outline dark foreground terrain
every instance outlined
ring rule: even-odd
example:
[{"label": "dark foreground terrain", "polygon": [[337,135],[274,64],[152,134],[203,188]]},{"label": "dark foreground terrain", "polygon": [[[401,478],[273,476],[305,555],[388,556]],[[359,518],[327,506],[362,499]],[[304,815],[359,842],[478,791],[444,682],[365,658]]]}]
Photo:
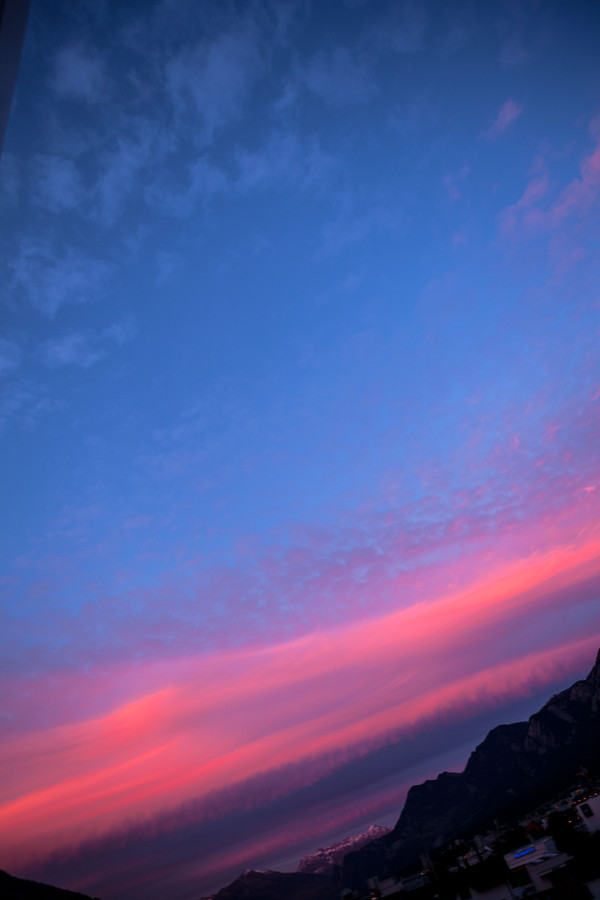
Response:
[{"label": "dark foreground terrain", "polygon": [[0,870],[0,899],[5,900],[92,900],[87,895],[27,880],[14,877]]},{"label": "dark foreground terrain", "polygon": [[339,900],[340,891],[331,878],[324,875],[297,872],[287,873],[264,871],[247,871],[227,887],[217,893],[215,900],[272,900],[332,900]]},{"label": "dark foreground terrain", "polygon": [[582,766],[597,773],[600,767],[600,650],[594,667],[586,678],[554,696],[527,721],[495,727],[472,753],[463,773],[442,773],[437,778],[411,788],[398,822],[390,834],[345,857],[342,869],[343,885],[361,889],[372,874],[383,876],[394,874],[414,861],[423,849],[430,851],[463,834],[486,827],[494,819],[502,821],[525,812],[573,782]]}]

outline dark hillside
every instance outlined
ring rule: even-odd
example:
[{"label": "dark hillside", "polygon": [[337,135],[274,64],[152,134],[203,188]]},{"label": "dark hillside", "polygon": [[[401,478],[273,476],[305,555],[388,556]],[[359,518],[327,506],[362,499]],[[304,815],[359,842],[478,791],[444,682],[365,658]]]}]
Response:
[{"label": "dark hillside", "polygon": [[492,730],[472,753],[463,773],[442,773],[436,779],[411,787],[398,822],[390,834],[345,857],[343,867],[343,885],[362,887],[373,873],[392,874],[416,860],[422,850],[430,850],[461,834],[491,821],[523,812],[549,795],[572,783],[582,766],[596,773],[600,770],[600,651],[595,664],[587,678],[554,696],[526,722],[500,726]]},{"label": "dark hillside", "polygon": [[92,900],[87,895],[28,880],[18,878],[10,875],[4,871],[0,871],[0,897],[4,900]]}]

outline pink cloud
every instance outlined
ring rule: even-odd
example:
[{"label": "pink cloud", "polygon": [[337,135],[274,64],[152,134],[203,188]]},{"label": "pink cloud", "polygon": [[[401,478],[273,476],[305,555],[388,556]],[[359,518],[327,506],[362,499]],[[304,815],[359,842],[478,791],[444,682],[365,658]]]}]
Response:
[{"label": "pink cloud", "polygon": [[[150,666],[148,682],[163,681],[160,687],[97,718],[16,735],[2,744],[0,760],[7,777],[0,807],[0,832],[4,849],[3,865],[14,868],[77,842],[107,834],[123,826],[124,821],[150,817],[193,798],[215,798],[206,808],[212,816],[222,814],[228,794],[213,795],[281,767],[297,766],[295,778],[286,777],[275,789],[284,792],[314,783],[350,760],[364,758],[399,733],[413,733],[440,715],[456,718],[498,705],[549,683],[556,675],[557,660],[570,665],[591,654],[600,637],[597,603],[576,587],[600,575],[600,538],[578,548],[569,547],[504,567],[472,587],[402,609],[383,617],[317,633],[269,648],[247,648],[198,659],[191,657],[163,667],[160,679]],[[552,632],[552,609],[563,609],[567,592],[582,609],[579,630],[574,626],[561,644]],[[538,646],[520,658],[517,638],[521,622],[539,615]],[[511,641],[496,638],[513,636],[515,658],[511,657]]]},{"label": "pink cloud", "polygon": [[598,142],[593,152],[583,160],[580,166],[580,178],[572,181],[562,193],[557,201],[551,209],[552,224],[556,226],[561,220],[573,214],[581,215],[596,207],[600,190],[600,136],[594,133]]},{"label": "pink cloud", "polygon": [[535,176],[528,184],[523,194],[518,201],[501,212],[499,219],[501,227],[504,231],[511,231],[518,223],[522,223],[531,228],[540,221],[539,205],[548,193],[549,181],[548,174],[544,172]]},{"label": "pink cloud", "polygon": [[[557,232],[567,220],[580,219],[596,211],[600,193],[600,118],[592,121],[589,130],[596,143],[591,153],[584,157],[579,167],[580,173],[579,177],[574,179],[553,199],[550,195],[550,186],[548,174],[543,163],[540,171],[535,174],[518,201],[501,212],[499,219],[501,227],[505,232],[513,231],[517,228],[527,232]],[[581,247],[571,248],[569,252],[582,254]],[[540,169],[539,161],[536,168]]]},{"label": "pink cloud", "polygon": [[[82,605],[79,618],[68,625],[74,633],[68,663],[102,663],[112,671],[126,652],[147,660],[158,655],[188,654],[194,647],[227,649],[238,643],[282,641],[318,628],[329,629],[348,616],[377,617],[391,610],[442,595],[450,588],[467,588],[487,571],[496,571],[518,557],[534,531],[539,553],[553,552],[574,533],[596,526],[600,499],[583,509],[579,501],[581,489],[595,480],[594,440],[594,417],[589,421],[575,405],[569,415],[533,423],[535,441],[526,429],[533,410],[513,409],[492,447],[487,445],[490,428],[487,420],[469,430],[456,458],[448,460],[456,470],[468,470],[472,487],[452,491],[441,470],[419,472],[432,499],[413,509],[409,503],[380,510],[366,506],[360,512],[360,528],[353,517],[333,528],[302,527],[289,536],[290,552],[265,550],[243,569],[198,567],[195,562],[183,565],[152,589],[139,588],[116,597],[97,596]],[[64,633],[64,619],[41,609],[33,624],[27,623],[27,640],[39,639],[44,655],[39,657],[61,686],[60,693],[18,681],[16,668],[11,669],[5,710],[15,717],[6,726],[12,730],[43,722],[68,722],[80,711],[84,692],[87,712],[107,713],[107,697],[117,694],[123,703],[127,686],[140,682],[133,670],[96,690],[85,675],[77,682],[65,683],[51,651],[54,633]],[[49,580],[32,581],[23,595],[31,606],[33,598],[59,592],[62,584],[57,567]],[[224,611],[223,624],[207,615],[197,624],[197,595],[218,597]],[[562,471],[565,453],[575,451],[578,465]],[[264,631],[257,624],[263,599],[269,609]],[[18,641],[19,620],[14,621],[11,641]],[[489,494],[490,471],[496,486],[494,497]],[[172,615],[173,597],[178,597],[178,617]],[[207,647],[207,627],[213,626],[212,644]],[[110,634],[106,634],[106,620],[111,620]],[[277,597],[285,597],[285,605],[278,604]],[[60,660],[67,655],[61,645]]]},{"label": "pink cloud", "polygon": [[446,174],[443,178],[442,182],[447,192],[449,199],[453,201],[460,199],[461,195],[460,185],[468,176],[470,171],[469,167],[465,165],[458,172]]},{"label": "pink cloud", "polygon": [[484,132],[483,137],[490,141],[494,140],[504,133],[509,127],[522,113],[522,107],[518,105],[515,101],[509,99],[501,107],[497,115]]},{"label": "pink cloud", "polygon": [[[441,729],[447,742],[450,723],[464,723],[477,711],[500,704],[508,697],[530,696],[533,691],[581,675],[581,658],[593,659],[594,643],[589,637],[577,642],[557,646],[462,677],[452,674],[439,699],[434,701],[435,690],[413,678],[406,688],[407,707],[422,708],[414,721],[408,716],[395,734],[371,735],[358,744],[325,754],[303,756],[304,742],[296,742],[296,762],[277,766],[278,757],[263,759],[263,769],[250,777],[177,806],[139,813],[128,809],[115,829],[74,828],[71,840],[60,846],[40,846],[37,859],[22,859],[18,867],[34,875],[50,871],[71,872],[69,886],[106,896],[126,897],[149,876],[148,859],[151,855],[153,877],[146,896],[160,896],[160,879],[176,881],[189,879],[193,887],[214,878],[215,885],[232,877],[246,865],[272,864],[274,854],[289,858],[301,841],[314,841],[324,832],[351,831],[360,816],[375,821],[383,811],[397,815],[408,785],[436,773],[434,758],[439,751]],[[378,790],[376,785],[362,796],[353,782],[346,785],[350,796],[337,797],[313,791],[314,802],[307,806],[305,790],[345,765],[394,740],[396,750],[415,740],[420,731],[422,735],[411,764],[400,771],[393,785]],[[286,807],[284,799],[298,790],[300,799]],[[428,742],[438,750],[421,759]],[[284,801],[283,809],[276,818],[277,804]],[[216,831],[217,839],[212,847],[209,836]],[[260,717],[260,702],[251,711]],[[229,839],[218,840],[226,827]],[[454,729],[463,734],[463,724]],[[245,815],[246,826],[238,824]]]}]

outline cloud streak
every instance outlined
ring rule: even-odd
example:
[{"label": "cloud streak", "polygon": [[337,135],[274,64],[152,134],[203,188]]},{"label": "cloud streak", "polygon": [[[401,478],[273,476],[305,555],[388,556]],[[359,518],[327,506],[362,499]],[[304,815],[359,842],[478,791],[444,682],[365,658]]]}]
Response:
[{"label": "cloud streak", "polygon": [[512,124],[518,119],[522,112],[522,107],[513,100],[509,99],[501,107],[497,115],[489,125],[482,135],[487,141],[494,141],[507,131]]},{"label": "cloud streak", "polygon": [[[1,167],[6,329],[0,341],[0,414],[3,471],[0,676],[1,866],[108,898],[192,895],[216,887],[247,865],[291,865],[295,857],[380,819],[394,821],[409,783],[457,766],[492,724],[525,716],[549,693],[586,672],[599,638],[600,530],[597,256],[600,188],[596,83],[598,14],[589,3],[576,13],[529,2],[442,12],[431,2],[313,4],[295,0],[230,3],[157,2],[142,14],[134,3],[65,3],[35,10]],[[519,83],[504,69],[520,65]]]},{"label": "cloud streak", "polygon": [[15,295],[22,298],[50,319],[54,318],[60,308],[66,304],[88,303],[98,299],[105,287],[114,268],[111,264],[70,246],[66,251],[56,250],[48,240],[42,242],[36,241],[25,242],[18,257],[13,263],[12,288]]},{"label": "cloud streak", "polygon": [[356,62],[348,48],[337,48],[328,55],[321,54],[312,59],[302,72],[300,77],[305,86],[325,102],[335,107],[343,107],[348,104],[361,103],[370,99],[377,92],[376,85],[365,64]]},{"label": "cloud streak", "polygon": [[[596,599],[600,575],[600,543],[565,552],[562,563],[556,554],[460,593],[410,607],[369,622],[362,622],[258,650],[252,648],[146,667],[140,682],[157,685],[156,689],[97,718],[88,719],[81,708],[78,722],[17,735],[2,744],[3,769],[12,775],[5,783],[0,816],[4,850],[3,864],[17,869],[35,861],[43,869],[43,859],[75,842],[122,829],[123,815],[131,820],[159,816],[157,829],[182,828],[187,819],[177,807],[195,798],[187,814],[193,824],[227,815],[237,808],[253,809],[319,782],[354,760],[365,759],[387,744],[418,733],[437,719],[452,722],[532,694],[577,668],[583,656],[591,656],[600,636]],[[533,620],[552,619],[552,606],[563,607],[565,594],[585,614],[580,628],[561,644],[538,628],[538,649],[519,653],[519,633]],[[268,779],[253,796],[245,793],[259,776]],[[44,769],[30,765],[43,748]],[[489,655],[491,646],[503,648],[502,653]],[[60,821],[49,814],[59,807]]]},{"label": "cloud streak", "polygon": [[54,88],[58,95],[66,99],[96,103],[105,95],[107,83],[107,71],[103,60],[99,54],[86,48],[81,44],[74,44],[61,49],[57,55],[55,63]]}]

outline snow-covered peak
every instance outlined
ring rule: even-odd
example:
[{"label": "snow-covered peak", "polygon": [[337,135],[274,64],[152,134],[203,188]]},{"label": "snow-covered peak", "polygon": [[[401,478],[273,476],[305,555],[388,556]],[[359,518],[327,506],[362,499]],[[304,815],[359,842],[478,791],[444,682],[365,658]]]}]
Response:
[{"label": "snow-covered peak", "polygon": [[335,865],[340,865],[345,855],[362,847],[366,844],[389,833],[391,829],[383,826],[371,825],[367,831],[359,835],[349,837],[327,848],[319,848],[316,853],[301,859],[298,868],[299,872],[323,874],[330,870]]}]

